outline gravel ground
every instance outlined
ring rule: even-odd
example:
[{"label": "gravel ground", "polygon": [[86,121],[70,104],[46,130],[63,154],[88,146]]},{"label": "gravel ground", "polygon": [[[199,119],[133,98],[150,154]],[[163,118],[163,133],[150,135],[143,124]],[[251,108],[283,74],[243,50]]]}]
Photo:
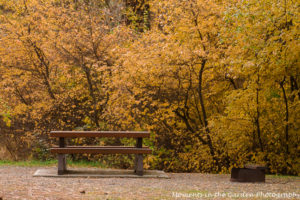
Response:
[{"label": "gravel ground", "polygon": [[267,176],[266,183],[234,183],[229,181],[231,175],[219,175],[191,173],[168,173],[169,179],[158,179],[110,178],[95,179],[85,178],[50,178],[32,177],[33,173],[41,167],[28,167],[0,166],[0,200],[24,199],[53,200],[94,199],[105,200],[126,200],[143,199],[147,200],[164,199],[254,199],[300,199],[300,177],[285,177]]}]

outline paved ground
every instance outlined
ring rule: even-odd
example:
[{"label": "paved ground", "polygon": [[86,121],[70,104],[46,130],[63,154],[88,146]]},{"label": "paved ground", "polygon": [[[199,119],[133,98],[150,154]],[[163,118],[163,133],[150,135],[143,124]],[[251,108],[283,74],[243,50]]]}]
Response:
[{"label": "paved ground", "polygon": [[143,176],[137,175],[133,170],[119,169],[90,169],[86,168],[74,170],[69,170],[63,174],[58,176],[56,168],[49,168],[47,169],[39,169],[34,173],[34,177],[38,177],[59,178],[144,178],[142,179],[149,178],[169,178],[167,174],[165,172],[157,170],[145,170]]},{"label": "paved ground", "polygon": [[[42,167],[22,167],[2,166],[0,169],[0,199],[7,200],[19,199],[58,200],[89,199],[93,200],[97,199],[102,200],[126,200],[143,199],[147,200],[164,199],[255,199],[300,199],[300,196],[296,197],[297,194],[300,195],[300,177],[281,177],[267,176],[266,183],[262,184],[240,183],[233,183],[229,181],[230,175],[194,174],[177,173],[179,174],[168,173],[169,179],[159,179],[111,178],[96,179],[86,178],[49,178],[33,177],[33,172]],[[242,198],[247,196],[250,198]]]}]

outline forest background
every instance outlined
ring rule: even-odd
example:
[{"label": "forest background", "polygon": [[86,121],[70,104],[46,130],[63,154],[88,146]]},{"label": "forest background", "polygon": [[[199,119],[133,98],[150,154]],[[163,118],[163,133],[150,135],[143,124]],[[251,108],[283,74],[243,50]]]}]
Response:
[{"label": "forest background", "polygon": [[[3,159],[21,160],[26,159],[50,160],[55,158],[49,151],[49,147],[56,142],[49,137],[50,130],[151,130],[151,138],[144,143],[153,149],[153,154],[145,159],[145,168],[179,172],[195,172],[226,173],[233,167],[240,167],[248,163],[266,164],[269,173],[300,175],[300,116],[299,17],[299,2],[292,0],[242,0],[23,0],[0,0],[0,149]],[[72,160],[82,160],[99,161],[114,166],[129,168],[133,165],[132,156],[71,155]],[[94,144],[103,145],[134,144],[133,140],[125,139],[114,141],[106,139],[74,139],[69,142],[75,144]]]}]

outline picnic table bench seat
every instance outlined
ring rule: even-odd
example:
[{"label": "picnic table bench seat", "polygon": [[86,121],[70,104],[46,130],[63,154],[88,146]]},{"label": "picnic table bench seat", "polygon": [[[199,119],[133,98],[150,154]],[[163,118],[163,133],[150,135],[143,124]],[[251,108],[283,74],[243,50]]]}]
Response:
[{"label": "picnic table bench seat", "polygon": [[138,148],[134,147],[118,146],[106,147],[107,146],[92,147],[88,146],[84,147],[72,146],[62,148],[58,147],[51,148],[51,152],[53,153],[66,154],[85,154],[83,153],[90,154],[147,154],[151,153],[151,149],[147,148],[149,147]]}]

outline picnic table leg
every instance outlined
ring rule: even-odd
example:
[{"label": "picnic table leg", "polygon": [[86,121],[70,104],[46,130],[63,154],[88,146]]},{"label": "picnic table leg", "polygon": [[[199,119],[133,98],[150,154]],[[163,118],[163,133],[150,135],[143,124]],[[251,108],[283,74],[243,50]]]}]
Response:
[{"label": "picnic table leg", "polygon": [[136,174],[142,176],[143,174],[143,155],[141,154],[137,154],[139,155],[136,155],[135,172]]},{"label": "picnic table leg", "polygon": [[[143,174],[143,155],[141,154],[139,154],[135,156],[135,173],[138,175],[142,176]],[[138,148],[142,148],[142,138],[137,138],[137,140],[136,147]]]},{"label": "picnic table leg", "polygon": [[61,175],[65,173],[67,169],[66,168],[66,155],[64,154],[58,154],[58,175]]},{"label": "picnic table leg", "polygon": [[[67,171],[66,162],[66,155],[64,154],[58,154],[58,175],[62,175],[63,174]],[[59,138],[59,147],[61,148],[65,147],[65,143],[64,138]]]}]

